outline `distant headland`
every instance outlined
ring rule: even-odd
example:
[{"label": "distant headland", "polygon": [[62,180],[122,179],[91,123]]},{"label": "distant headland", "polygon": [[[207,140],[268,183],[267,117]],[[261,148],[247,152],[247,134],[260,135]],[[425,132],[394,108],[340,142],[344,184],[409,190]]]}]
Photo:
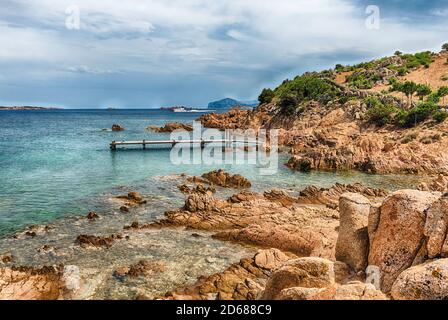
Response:
[{"label": "distant headland", "polygon": [[64,108],[56,107],[46,107],[28,106],[0,106],[0,110],[60,110]]}]

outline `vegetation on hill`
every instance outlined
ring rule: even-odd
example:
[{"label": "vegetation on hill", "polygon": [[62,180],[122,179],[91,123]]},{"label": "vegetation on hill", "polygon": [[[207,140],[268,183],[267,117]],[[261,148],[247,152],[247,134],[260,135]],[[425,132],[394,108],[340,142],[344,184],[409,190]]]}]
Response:
[{"label": "vegetation on hill", "polygon": [[394,56],[366,62],[351,66],[343,66],[339,64],[335,67],[336,72],[352,72],[347,78],[347,82],[350,87],[360,89],[372,89],[375,85],[388,80],[393,77],[406,75],[411,71],[423,66],[427,68],[434,61],[434,53],[427,51],[414,54],[402,54],[401,52],[397,51]]},{"label": "vegetation on hill", "polygon": [[[291,80],[287,79],[275,89],[264,88],[258,99],[261,105],[274,103],[278,108],[280,115],[289,116],[293,115],[297,116],[315,107],[314,102],[324,107],[342,106],[348,103],[362,105],[361,119],[380,127],[390,125],[405,128],[412,127],[431,119],[437,122],[442,122],[448,118],[448,112],[443,108],[448,91],[448,87],[444,87],[434,90],[427,84],[417,83],[410,81],[399,81],[397,77],[422,67],[429,67],[434,60],[435,54],[428,51],[412,54],[407,54],[397,51],[394,56],[371,61],[351,66],[336,65],[335,69],[318,72],[306,73]],[[384,90],[379,94],[361,90],[368,89],[380,84],[385,85],[390,85],[389,91]],[[391,92],[402,92],[402,101],[390,95]],[[340,86],[341,81],[337,81],[337,75],[345,76],[345,83]],[[442,49],[448,51],[448,43]]]}]

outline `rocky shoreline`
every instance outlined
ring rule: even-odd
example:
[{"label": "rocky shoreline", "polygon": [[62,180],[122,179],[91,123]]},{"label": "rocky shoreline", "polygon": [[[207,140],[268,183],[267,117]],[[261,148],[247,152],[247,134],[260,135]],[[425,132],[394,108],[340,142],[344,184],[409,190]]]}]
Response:
[{"label": "rocky shoreline", "polygon": [[[445,238],[448,230],[448,208],[445,194],[437,190],[448,186],[442,177],[420,187],[428,191],[404,190],[393,192],[365,187],[359,184],[349,185],[337,184],[329,188],[308,187],[294,194],[285,190],[275,189],[259,193],[250,190],[250,181],[239,175],[234,175],[218,170],[196,177],[183,176],[177,187],[186,195],[184,206],[176,210],[167,211],[164,216],[152,222],[136,221],[124,226],[121,232],[102,236],[82,234],[72,241],[75,247],[93,252],[106,252],[115,246],[133,242],[136,235],[157,230],[178,230],[201,240],[203,231],[220,241],[243,244],[259,251],[216,273],[199,277],[197,281],[159,295],[158,299],[285,299],[289,300],[340,299],[361,300],[384,299],[443,299],[448,297],[448,289],[445,285],[448,251]],[[16,266],[14,254],[5,252],[0,255],[0,299],[79,299],[92,298],[99,282],[98,277],[86,276],[86,271],[75,265],[61,265],[37,267]],[[137,286],[144,286],[149,279],[165,273],[169,267],[161,260],[143,259],[115,267],[109,271],[111,281],[140,281]],[[133,209],[146,204],[146,199],[137,192],[130,192],[126,195],[116,197],[116,205]],[[17,240],[43,235],[52,230],[49,226],[35,226],[16,236]],[[105,218],[91,211],[84,219],[92,222]],[[134,296],[135,299],[154,299],[158,296],[149,296],[143,292]],[[225,189],[234,190],[233,195],[224,197],[218,195]],[[41,250],[43,254],[56,249],[45,245]]]}]

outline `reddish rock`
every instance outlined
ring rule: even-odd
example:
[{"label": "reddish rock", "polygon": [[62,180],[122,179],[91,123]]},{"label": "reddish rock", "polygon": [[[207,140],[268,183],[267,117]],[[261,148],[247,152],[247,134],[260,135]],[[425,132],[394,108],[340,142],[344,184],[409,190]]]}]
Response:
[{"label": "reddish rock", "polygon": [[228,173],[221,169],[219,170],[213,171],[202,175],[202,178],[215,185],[223,187],[236,188],[250,188],[251,184],[249,180],[238,174],[232,175]]},{"label": "reddish rock", "polygon": [[120,126],[122,125],[117,124],[113,124],[112,127],[112,131],[123,131],[125,130],[124,127]]},{"label": "reddish rock", "polygon": [[98,214],[96,212],[92,211],[93,212],[89,212],[86,217],[89,220],[95,220],[99,218]]},{"label": "reddish rock", "polygon": [[189,132],[193,131],[193,129],[192,125],[175,122],[165,124],[163,127],[151,126],[147,127],[147,131],[148,130],[161,133],[170,133],[177,130],[185,131],[189,131]]},{"label": "reddish rock", "polygon": [[85,235],[79,235],[76,240],[75,243],[83,247],[94,247],[98,248],[103,247],[108,248],[112,246],[115,242],[117,240],[122,239],[122,235],[113,235],[106,237],[101,236]]}]

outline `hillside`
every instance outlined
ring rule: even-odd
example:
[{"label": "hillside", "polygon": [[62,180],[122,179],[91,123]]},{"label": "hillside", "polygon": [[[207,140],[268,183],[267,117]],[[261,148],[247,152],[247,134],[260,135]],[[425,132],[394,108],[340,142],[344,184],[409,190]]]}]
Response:
[{"label": "hillside", "polygon": [[259,98],[260,106],[252,111],[234,111],[221,115],[204,115],[200,119],[205,126],[223,129],[228,128],[280,129],[280,143],[287,148],[291,154],[291,158],[287,165],[293,169],[302,171],[317,170],[357,170],[370,173],[442,173],[448,169],[448,127],[445,120],[448,116],[444,101],[448,93],[448,81],[441,79],[448,71],[447,60],[448,54],[445,50],[440,53],[423,52],[414,54],[405,54],[398,52],[393,56],[387,57],[353,66],[336,65],[335,69],[306,73],[291,80],[286,80],[275,89],[264,89]]}]

